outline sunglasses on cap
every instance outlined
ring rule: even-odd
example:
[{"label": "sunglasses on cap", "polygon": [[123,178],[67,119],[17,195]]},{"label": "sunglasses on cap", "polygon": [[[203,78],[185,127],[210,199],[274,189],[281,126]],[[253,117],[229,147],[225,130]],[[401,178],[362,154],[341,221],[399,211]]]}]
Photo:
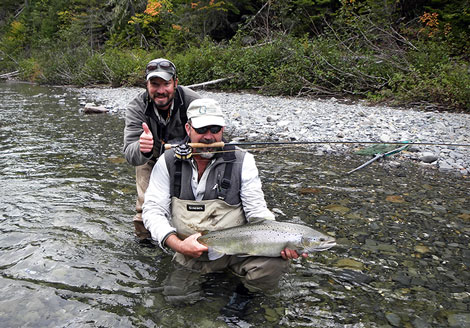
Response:
[{"label": "sunglasses on cap", "polygon": [[173,63],[167,60],[162,60],[164,61],[156,62],[151,62],[147,65],[146,70],[146,75],[150,74],[149,73],[159,69],[159,68],[164,71],[166,71],[173,74],[176,74],[176,68]]},{"label": "sunglasses on cap", "polygon": [[210,131],[213,134],[215,134],[221,131],[222,127],[223,126],[214,125],[210,125],[212,126],[207,126],[199,128],[192,128],[199,134],[204,134],[208,132],[206,131]]}]

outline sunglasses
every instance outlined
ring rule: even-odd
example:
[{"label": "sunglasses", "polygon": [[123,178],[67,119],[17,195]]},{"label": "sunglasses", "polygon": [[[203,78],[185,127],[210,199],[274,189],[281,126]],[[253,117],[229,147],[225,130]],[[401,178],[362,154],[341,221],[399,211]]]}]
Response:
[{"label": "sunglasses", "polygon": [[221,131],[222,127],[223,126],[214,125],[210,125],[212,126],[207,126],[199,128],[192,128],[199,134],[204,134],[208,132],[206,131],[210,131],[213,134],[215,134]]},{"label": "sunglasses", "polygon": [[176,68],[172,62],[165,60],[164,61],[149,63],[146,68],[146,75],[147,75],[151,72],[159,69],[159,68],[164,71],[167,71],[173,74],[175,74],[176,70]]}]

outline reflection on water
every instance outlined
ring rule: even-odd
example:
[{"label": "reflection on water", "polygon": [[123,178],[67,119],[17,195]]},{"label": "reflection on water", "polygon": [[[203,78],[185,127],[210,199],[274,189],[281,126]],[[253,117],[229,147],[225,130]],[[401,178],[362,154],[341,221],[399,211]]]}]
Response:
[{"label": "reflection on water", "polygon": [[0,243],[0,326],[5,327],[207,327],[235,326],[336,327],[378,327],[384,325],[414,327],[450,326],[461,327],[470,326],[469,250],[470,216],[469,180],[420,169],[409,162],[398,168],[392,168],[376,163],[349,176],[342,175],[362,162],[365,158],[316,157],[304,147],[255,151],[269,206],[275,209],[279,220],[302,221],[316,229],[336,236],[339,245],[331,250],[315,254],[307,260],[292,262],[292,271],[282,280],[282,288],[271,295],[249,294],[240,289],[237,278],[223,274],[208,275],[182,298],[197,290],[197,299],[176,304],[168,296],[171,267],[170,259],[156,248],[139,246],[131,235],[134,198],[134,170],[121,159],[123,120],[118,114],[89,116],[79,113],[80,95],[66,89],[15,83],[0,84],[0,219],[1,238]]}]

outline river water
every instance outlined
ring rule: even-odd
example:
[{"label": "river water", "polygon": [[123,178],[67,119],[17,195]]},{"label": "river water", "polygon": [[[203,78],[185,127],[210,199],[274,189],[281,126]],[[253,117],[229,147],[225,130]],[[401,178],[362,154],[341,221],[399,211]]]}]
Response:
[{"label": "river water", "polygon": [[470,214],[469,179],[440,174],[407,161],[397,168],[376,163],[347,177],[344,173],[369,159],[358,156],[317,156],[307,147],[254,150],[269,207],[276,213],[277,219],[303,223],[337,237],[338,247],[312,255],[309,259],[292,261],[291,272],[282,279],[280,289],[269,294],[246,294],[238,292],[238,278],[222,274],[209,275],[174,299],[167,296],[172,274],[171,259],[157,248],[139,244],[134,240],[131,220],[135,198],[134,169],[123,160],[121,152],[124,121],[121,114],[87,115],[79,112],[80,102],[92,101],[69,89],[3,82],[0,86],[0,230],[0,327],[388,327],[470,327]]}]

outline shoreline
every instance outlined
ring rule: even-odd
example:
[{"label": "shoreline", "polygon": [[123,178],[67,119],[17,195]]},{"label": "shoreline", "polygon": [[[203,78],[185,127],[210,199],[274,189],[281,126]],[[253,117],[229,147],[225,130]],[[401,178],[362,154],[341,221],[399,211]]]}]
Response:
[{"label": "shoreline", "polygon": [[[237,141],[336,141],[355,142],[361,147],[361,141],[382,143],[393,142],[416,142],[438,144],[443,143],[470,145],[470,114],[447,112],[432,112],[381,105],[371,106],[364,101],[346,102],[334,98],[320,99],[271,96],[264,96],[251,93],[236,92],[232,93],[196,90],[202,96],[216,99],[225,111],[228,119],[227,132]],[[407,150],[393,156],[394,161],[400,158],[413,160],[440,171],[463,176],[470,176],[470,147],[462,147],[435,145],[411,145]],[[104,105],[114,113],[124,116],[126,106],[143,88],[132,87],[128,88],[101,88],[71,88],[98,105]],[[326,144],[314,144],[316,154],[351,153],[352,148],[351,144]]]}]

